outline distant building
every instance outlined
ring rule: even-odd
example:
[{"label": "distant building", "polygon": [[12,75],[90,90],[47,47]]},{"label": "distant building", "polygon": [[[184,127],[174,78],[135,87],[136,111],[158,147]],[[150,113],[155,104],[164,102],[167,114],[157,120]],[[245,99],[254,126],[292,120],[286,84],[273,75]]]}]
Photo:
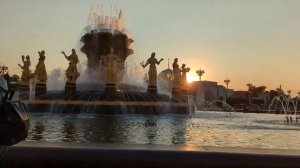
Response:
[{"label": "distant building", "polygon": [[[198,98],[211,102],[218,100],[225,101],[226,97],[226,89],[224,86],[220,85],[217,84],[219,83],[212,81],[196,81],[191,84],[191,92]],[[233,92],[233,90],[232,89],[228,89],[227,92],[227,97],[231,97],[230,96]]]},{"label": "distant building", "polygon": [[257,105],[261,108],[259,109],[266,109],[270,101],[270,97],[271,97],[269,93],[268,92],[264,92],[262,93],[258,93],[258,95],[254,95],[252,98],[252,103]]},{"label": "distant building", "polygon": [[250,91],[234,91],[230,97],[229,96],[227,102],[232,106],[237,109],[250,110],[259,110],[266,109],[270,101],[270,94],[267,92],[258,92],[254,93]]},{"label": "distant building", "polygon": [[237,109],[241,109],[245,110],[249,109],[249,107],[252,103],[252,97],[249,91],[234,91],[230,97],[228,97],[227,102],[233,107]]}]

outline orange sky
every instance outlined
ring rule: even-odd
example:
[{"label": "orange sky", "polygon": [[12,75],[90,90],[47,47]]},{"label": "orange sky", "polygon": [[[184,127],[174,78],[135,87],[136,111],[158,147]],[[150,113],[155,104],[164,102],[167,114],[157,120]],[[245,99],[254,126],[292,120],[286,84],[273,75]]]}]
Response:
[{"label": "orange sky", "polygon": [[[112,1],[102,1],[109,14],[110,5],[114,5],[125,12],[125,24],[132,34],[135,41],[133,47],[136,53],[129,58],[138,63],[148,58],[154,50],[158,58],[166,58],[158,70],[167,69],[167,59],[173,60],[175,56],[179,58],[179,64],[186,63],[191,69],[192,76],[195,76],[195,71],[201,67],[206,71],[202,79],[216,81],[222,84],[225,78],[232,79],[229,87],[237,90],[246,88],[246,83],[250,82],[254,85],[266,85],[268,89],[274,89],[281,84],[285,90],[291,89],[294,96],[300,89],[299,67],[300,39],[300,0],[253,0],[249,1],[233,0],[192,0],[188,1],[176,0],[154,0],[150,2],[137,0],[110,0]],[[60,53],[63,49],[68,54],[72,48],[76,48],[82,29],[87,25],[87,18],[91,7],[99,4],[99,0],[84,1],[80,0],[29,0],[25,1],[19,0],[2,0],[0,8],[0,62],[10,67],[11,73],[22,73],[16,64],[21,63],[20,56],[29,54],[32,58],[32,70],[36,64],[38,57],[37,51],[44,49],[47,57],[46,64],[48,72],[57,67],[67,68],[68,63]],[[85,61],[85,56],[79,53],[81,61]]]}]

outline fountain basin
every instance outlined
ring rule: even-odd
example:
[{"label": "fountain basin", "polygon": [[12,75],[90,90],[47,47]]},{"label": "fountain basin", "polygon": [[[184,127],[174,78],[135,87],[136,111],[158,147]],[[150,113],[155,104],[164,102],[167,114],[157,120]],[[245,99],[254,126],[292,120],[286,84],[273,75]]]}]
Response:
[{"label": "fountain basin", "polygon": [[130,102],[122,101],[95,101],[73,100],[24,100],[23,102],[27,107],[31,113],[50,113],[48,112],[71,114],[88,113],[92,113],[108,115],[115,114],[164,114],[168,113],[183,114],[187,114],[194,110],[192,108],[188,103],[177,103],[158,101],[160,102],[134,102],[128,101]]}]

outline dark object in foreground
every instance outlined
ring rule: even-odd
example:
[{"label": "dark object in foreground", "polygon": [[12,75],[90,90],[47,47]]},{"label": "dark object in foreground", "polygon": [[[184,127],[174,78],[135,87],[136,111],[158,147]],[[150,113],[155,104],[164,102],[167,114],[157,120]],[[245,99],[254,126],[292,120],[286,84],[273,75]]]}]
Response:
[{"label": "dark object in foreground", "polygon": [[0,88],[0,146],[3,145],[13,145],[23,140],[27,137],[29,127],[29,123],[28,114],[26,108],[26,107],[22,102],[18,101],[11,101],[11,100],[14,93],[12,90],[11,92],[7,91],[1,87]]}]

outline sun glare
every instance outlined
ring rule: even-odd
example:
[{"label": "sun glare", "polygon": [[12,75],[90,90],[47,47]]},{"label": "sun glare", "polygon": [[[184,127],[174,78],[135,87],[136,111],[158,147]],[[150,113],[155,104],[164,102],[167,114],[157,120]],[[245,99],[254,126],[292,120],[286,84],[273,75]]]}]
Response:
[{"label": "sun glare", "polygon": [[196,74],[192,73],[188,73],[187,76],[187,82],[190,83],[194,81],[198,81],[199,80],[199,76]]}]

